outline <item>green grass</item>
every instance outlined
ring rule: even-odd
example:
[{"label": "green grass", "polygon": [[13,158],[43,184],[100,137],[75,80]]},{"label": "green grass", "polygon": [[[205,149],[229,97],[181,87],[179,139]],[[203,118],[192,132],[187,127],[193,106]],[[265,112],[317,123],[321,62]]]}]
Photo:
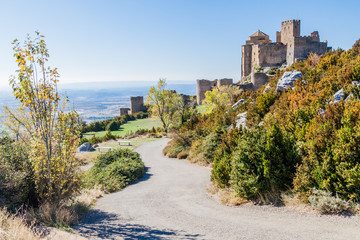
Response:
[{"label": "green grass", "polygon": [[[150,129],[153,127],[158,127],[162,126],[160,120],[155,120],[151,118],[148,118],[144,119],[139,119],[132,121],[127,122],[126,124],[121,125],[119,130],[110,132],[114,135],[117,135],[121,137],[125,136],[126,134],[130,132],[134,132],[139,129]],[[107,131],[100,131],[98,132],[90,132],[83,134],[84,137],[89,138],[90,138],[94,135],[97,137],[101,137],[105,135]]]}]

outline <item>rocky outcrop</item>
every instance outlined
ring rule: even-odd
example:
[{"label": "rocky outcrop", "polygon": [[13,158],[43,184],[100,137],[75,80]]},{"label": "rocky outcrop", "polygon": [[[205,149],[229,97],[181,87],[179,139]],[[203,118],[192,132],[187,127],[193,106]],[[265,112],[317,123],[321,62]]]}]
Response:
[{"label": "rocky outcrop", "polygon": [[77,151],[80,152],[84,152],[95,151],[94,149],[89,142],[87,142],[83,143],[80,147],[78,147]]},{"label": "rocky outcrop", "polygon": [[237,115],[236,126],[238,128],[240,128],[241,125],[242,127],[246,128],[246,116],[247,112],[242,112],[244,113],[241,113]]},{"label": "rocky outcrop", "polygon": [[288,88],[289,87],[294,88],[294,83],[297,79],[301,79],[302,77],[302,73],[299,71],[287,71],[289,72],[285,72],[281,78],[279,79],[276,90],[277,92],[281,92]]},{"label": "rocky outcrop", "polygon": [[346,97],[345,93],[344,93],[343,89],[341,89],[335,93],[333,97],[334,97],[334,103],[337,103],[341,101],[341,99],[345,99]]},{"label": "rocky outcrop", "polygon": [[240,103],[244,103],[245,101],[245,99],[241,99],[235,103],[232,107],[233,109],[237,108]]}]

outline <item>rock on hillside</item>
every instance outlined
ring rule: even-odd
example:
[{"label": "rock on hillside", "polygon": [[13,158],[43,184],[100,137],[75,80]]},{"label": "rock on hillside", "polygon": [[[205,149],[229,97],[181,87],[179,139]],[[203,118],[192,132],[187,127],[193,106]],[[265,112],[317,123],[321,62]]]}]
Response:
[{"label": "rock on hillside", "polygon": [[301,79],[302,77],[302,73],[299,71],[298,71],[294,70],[296,71],[291,71],[285,72],[281,78],[279,79],[276,90],[277,92],[281,92],[288,88],[289,87],[294,87],[293,83],[298,79]]},{"label": "rock on hillside", "polygon": [[83,143],[78,149],[78,152],[82,152],[95,151],[94,149],[89,142],[87,142]]}]

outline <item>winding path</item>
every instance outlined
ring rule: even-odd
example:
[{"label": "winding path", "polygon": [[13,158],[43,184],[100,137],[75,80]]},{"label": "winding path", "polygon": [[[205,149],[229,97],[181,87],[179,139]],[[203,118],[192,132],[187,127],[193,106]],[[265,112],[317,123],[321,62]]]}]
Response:
[{"label": "winding path", "polygon": [[158,141],[146,143],[136,149],[142,156],[144,162],[147,167],[147,173],[143,179],[119,192],[107,195],[99,200],[96,206],[75,228],[78,233],[91,239],[227,239],[360,239],[360,217],[326,216],[311,214],[302,214],[290,211],[283,208],[254,206],[231,207],[220,205],[206,194],[206,188],[209,183],[210,169],[190,164],[186,161],[166,158],[161,153],[168,140],[162,139]]}]

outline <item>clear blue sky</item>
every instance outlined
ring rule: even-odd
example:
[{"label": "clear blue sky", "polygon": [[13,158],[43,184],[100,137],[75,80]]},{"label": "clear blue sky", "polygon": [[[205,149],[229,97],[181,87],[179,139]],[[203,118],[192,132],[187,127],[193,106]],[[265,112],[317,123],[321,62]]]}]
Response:
[{"label": "clear blue sky", "polygon": [[301,35],[307,35],[314,30],[319,30],[321,40],[328,40],[329,45],[335,48],[349,49],[360,36],[360,21],[359,14],[360,4],[359,0],[345,1],[318,0],[304,1],[282,1],[188,0],[106,0],[90,1],[64,0],[60,1],[44,0],[8,1],[0,0],[0,89],[7,87],[9,76],[14,74],[15,64],[10,42],[16,38],[23,40],[28,32],[33,34],[36,29],[45,35],[51,57],[51,65],[58,67],[61,75],[61,82],[112,81],[155,81],[162,77],[171,80],[195,80],[201,78],[213,79],[227,77],[240,80],[241,45],[245,43],[247,37],[259,29],[268,34],[274,42],[275,32],[280,29],[281,21],[288,19],[301,19]]}]

